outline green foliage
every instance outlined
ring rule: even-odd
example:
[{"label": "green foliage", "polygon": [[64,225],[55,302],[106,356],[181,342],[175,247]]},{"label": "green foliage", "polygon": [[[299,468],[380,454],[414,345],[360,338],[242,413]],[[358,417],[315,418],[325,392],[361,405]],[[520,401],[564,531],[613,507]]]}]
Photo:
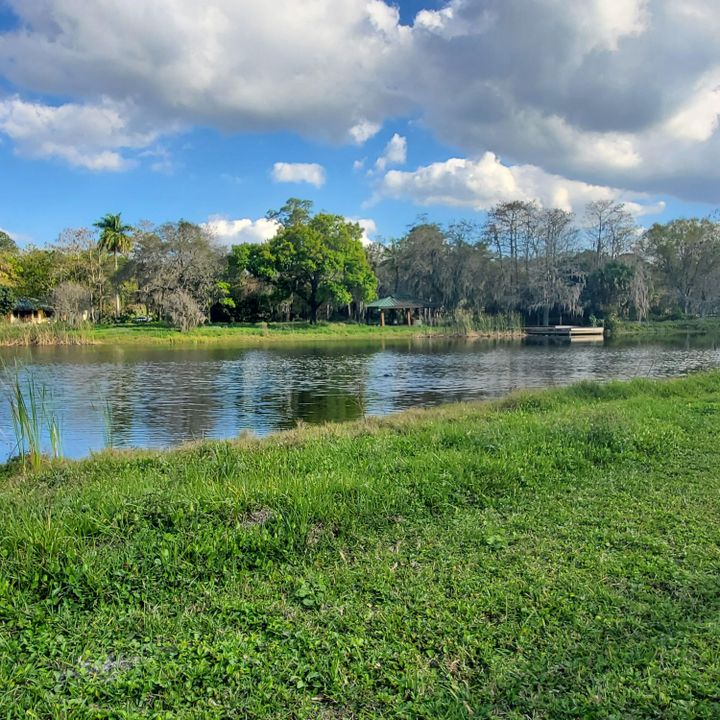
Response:
[{"label": "green foliage", "polygon": [[0,253],[15,253],[19,250],[14,240],[4,231],[0,230]]},{"label": "green foliage", "polygon": [[9,386],[7,399],[10,409],[17,450],[24,470],[29,469],[35,472],[40,470],[44,461],[42,449],[43,432],[47,431],[53,458],[57,459],[60,454],[60,428],[58,418],[47,407],[48,396],[46,388],[38,385],[31,375],[22,380],[20,369],[16,368],[13,373],[9,373]]},{"label": "green foliage", "polygon": [[132,226],[123,224],[120,213],[115,214],[107,214],[93,225],[100,230],[99,246],[107,252],[112,254],[115,258],[115,265],[117,271],[117,256],[126,254],[132,249],[133,241],[131,234],[133,230]]},{"label": "green foliage", "polygon": [[460,405],[383,420],[295,431],[263,442],[207,443],[168,453],[106,454],[81,463],[56,464],[38,475],[17,479],[8,467],[0,491],[0,714],[9,717],[230,717],[315,718],[519,718],[568,719],[716,717],[720,650],[718,611],[720,480],[717,470],[717,435],[720,430],[720,375],[714,373],[669,382],[591,383],[554,392],[524,394],[496,404]]},{"label": "green foliage", "polygon": [[272,216],[286,223],[268,243],[251,247],[246,265],[253,275],[274,285],[286,297],[298,296],[308,305],[311,322],[316,323],[318,309],[324,303],[329,302],[347,305],[354,301],[361,302],[374,298],[377,282],[369,265],[361,242],[362,230],[358,224],[346,221],[342,216],[322,213],[310,217],[311,204],[307,202],[298,209],[291,198],[292,209],[279,211]]},{"label": "green foliage", "polygon": [[588,313],[605,318],[615,315],[626,315],[631,302],[630,289],[634,274],[633,268],[622,262],[616,261],[611,261],[588,275],[582,295],[582,299]]},{"label": "green foliage", "polygon": [[720,230],[717,223],[707,219],[678,219],[663,225],[655,224],[646,233],[644,239],[645,250],[654,260],[658,270],[673,301],[678,304],[685,315],[696,312],[717,311],[720,307],[717,287],[720,276]]},{"label": "green foliage", "polygon": [[18,278],[15,291],[19,297],[34,297],[44,300],[49,298],[56,283],[54,273],[59,261],[58,253],[54,251],[31,247],[18,256]]},{"label": "green foliage", "polygon": [[194,327],[205,320],[212,305],[223,296],[225,289],[217,283],[224,266],[224,254],[205,229],[192,223],[182,220],[176,223],[166,223],[158,227],[148,228],[137,234],[135,250],[123,273],[136,281],[138,299],[161,317],[168,319],[184,330]]},{"label": "green foliage", "polygon": [[0,285],[0,316],[6,316],[13,311],[16,301],[16,296],[12,288],[6,286]]}]

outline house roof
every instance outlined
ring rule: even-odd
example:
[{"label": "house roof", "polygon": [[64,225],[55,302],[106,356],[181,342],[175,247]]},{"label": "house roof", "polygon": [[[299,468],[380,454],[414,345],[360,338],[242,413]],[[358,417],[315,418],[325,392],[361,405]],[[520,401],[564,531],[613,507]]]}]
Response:
[{"label": "house roof", "polygon": [[36,312],[41,310],[46,313],[53,312],[54,309],[50,306],[34,298],[23,297],[25,298],[18,298],[15,304],[14,311],[24,313]]},{"label": "house roof", "polygon": [[432,307],[432,305],[428,303],[424,303],[405,299],[399,299],[389,295],[388,297],[382,298],[370,303],[366,307],[369,309],[379,309],[383,310],[394,309],[414,309]]}]

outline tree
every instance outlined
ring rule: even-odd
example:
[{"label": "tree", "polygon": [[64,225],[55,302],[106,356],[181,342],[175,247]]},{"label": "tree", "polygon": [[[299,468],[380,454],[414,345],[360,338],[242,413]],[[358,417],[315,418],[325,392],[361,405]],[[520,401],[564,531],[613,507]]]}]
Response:
[{"label": "tree", "polygon": [[36,298],[40,300],[49,300],[53,288],[56,284],[55,272],[62,259],[57,251],[30,247],[18,255],[17,280],[15,290],[18,297],[25,297]]},{"label": "tree", "polygon": [[16,297],[12,288],[0,284],[0,317],[5,318],[11,313],[15,306],[16,301]]},{"label": "tree", "polygon": [[529,308],[543,310],[543,325],[549,325],[551,311],[555,306],[573,315],[580,313],[580,297],[584,283],[584,274],[573,264],[571,252],[574,248],[577,232],[574,226],[573,214],[560,209],[554,208],[539,211],[537,217],[537,235],[532,241],[532,263],[528,286]]},{"label": "tree", "polygon": [[69,324],[74,326],[86,321],[92,307],[92,294],[88,288],[76,282],[63,282],[54,289],[52,295],[52,301],[57,317]]},{"label": "tree", "polygon": [[[207,318],[210,308],[223,294],[218,285],[225,262],[225,255],[205,229],[181,219],[178,223],[167,223],[158,227],[150,226],[138,232],[136,245],[129,263],[123,271],[123,276],[134,279],[137,283],[139,296],[145,303],[162,316],[169,317],[173,323],[178,319],[178,327],[186,328],[185,318],[190,318],[194,322],[198,317]],[[195,305],[196,313],[190,312],[191,301]]]},{"label": "tree", "polygon": [[266,214],[267,219],[276,221],[280,225],[286,228],[297,225],[306,225],[311,221],[313,201],[294,198],[289,198],[283,206],[278,210],[269,210]]},{"label": "tree", "polygon": [[348,305],[353,302],[361,303],[373,297],[376,289],[376,279],[369,265],[361,242],[362,230],[358,224],[346,221],[342,216],[323,213],[310,216],[310,202],[291,199],[279,212],[268,214],[284,223],[276,235],[269,242],[254,247],[248,264],[253,275],[274,285],[286,298],[296,296],[307,304],[311,323],[317,323],[318,309],[325,303]]},{"label": "tree", "polygon": [[89,291],[89,306],[86,310],[91,320],[98,321],[103,315],[111,269],[109,257],[104,249],[96,242],[92,231],[86,228],[67,228],[61,232],[56,242],[51,248],[54,253],[55,261],[52,274],[53,284],[69,282],[83,285]]},{"label": "tree", "polygon": [[[117,273],[118,269],[118,255],[125,255],[131,251],[133,244],[133,240],[130,234],[133,230],[132,226],[122,224],[121,213],[116,214],[107,214],[93,226],[100,229],[99,247],[105,251],[112,254],[114,259],[115,272]],[[116,317],[120,315],[120,293],[116,289],[115,304],[115,313]]]},{"label": "tree", "polygon": [[15,242],[7,232],[0,230],[0,253],[4,253],[8,252],[13,253],[18,253],[18,248]]},{"label": "tree", "polygon": [[708,219],[678,219],[665,224],[655,224],[646,233],[643,239],[643,247],[658,271],[670,294],[679,304],[685,314],[703,312],[717,304],[720,298],[720,290],[714,281],[715,274],[720,268],[720,225]]},{"label": "tree", "polygon": [[610,200],[599,200],[588,204],[585,211],[585,218],[586,224],[585,233],[595,254],[595,264],[597,268],[607,256],[612,260],[616,259],[628,249],[633,239],[637,237],[637,225],[623,203]]},{"label": "tree", "polygon": [[205,316],[201,311],[195,299],[187,292],[181,289],[176,289],[164,295],[163,306],[163,311],[170,322],[182,332],[187,331],[198,326],[204,322]]},{"label": "tree", "polygon": [[[488,213],[484,231],[486,243],[496,252],[500,277],[500,286],[504,296],[499,301],[507,306],[518,305],[520,297],[521,280],[527,281],[529,270],[529,262],[532,242],[537,230],[538,205],[533,202],[514,201],[496,204]],[[520,276],[524,270],[524,279]]]},{"label": "tree", "polygon": [[588,276],[583,295],[589,313],[606,318],[610,315],[615,314],[626,316],[631,302],[631,289],[634,272],[633,268],[622,262],[612,261],[594,271]]}]

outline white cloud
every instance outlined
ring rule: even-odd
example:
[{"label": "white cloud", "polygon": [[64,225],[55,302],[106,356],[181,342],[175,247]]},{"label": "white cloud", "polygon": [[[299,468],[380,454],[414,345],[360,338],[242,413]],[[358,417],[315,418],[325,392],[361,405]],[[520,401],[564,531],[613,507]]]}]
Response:
[{"label": "white cloud", "polygon": [[[0,102],[0,130],[22,155],[57,158],[71,164],[98,170],[120,170],[133,165],[133,150],[152,148],[160,136],[179,127],[211,127],[229,132],[288,131],[315,139],[361,144],[377,133],[387,119],[412,118],[463,155],[479,157],[488,150],[556,176],[572,177],[589,185],[629,188],[637,192],[667,192],[686,199],[713,201],[720,195],[720,57],[718,0],[492,0],[446,0],[418,13],[412,26],[402,25],[397,7],[381,0],[242,0],[134,0],[4,0],[18,19],[15,29],[0,33],[0,77],[20,95]],[[62,98],[65,105],[50,107],[29,101],[28,97]]]},{"label": "white cloud", "polygon": [[703,143],[711,138],[717,129],[720,116],[720,69],[707,74],[707,75],[699,80],[693,94],[682,108],[667,122],[666,127],[669,134],[680,139]]},{"label": "white cloud", "polygon": [[[411,172],[392,170],[386,173],[376,191],[375,199],[386,198],[410,200],[420,205],[441,205],[471,208],[478,211],[486,210],[498,203],[517,200],[526,201],[534,200],[547,207],[556,207],[570,211],[581,211],[587,202],[604,199],[630,200],[630,196],[619,189],[589,184],[546,173],[540,168],[529,165],[506,166],[492,153],[488,152],[477,160],[455,158],[421,167]],[[663,211],[664,205],[649,206],[635,201],[629,208],[637,215]]]},{"label": "white cloud", "polygon": [[320,165],[316,163],[294,163],[276,162],[273,167],[272,177],[275,182],[292,183],[308,183],[318,188],[322,187],[325,183],[326,178],[324,168]]},{"label": "white cloud", "polygon": [[355,160],[353,163],[353,171],[358,172],[364,168],[366,162],[366,158],[362,158],[362,159]]},{"label": "white cloud", "polygon": [[647,29],[648,19],[648,0],[590,0],[583,3],[563,3],[563,9],[570,14],[576,27],[588,40],[590,48],[597,47],[611,51],[617,51],[622,40],[626,38],[640,35]]},{"label": "white cloud", "polygon": [[215,215],[210,217],[204,226],[213,236],[223,244],[230,245],[262,242],[271,238],[276,234],[280,226],[276,221],[264,218],[253,220],[246,218],[233,220],[221,215]]},{"label": "white cloud", "polygon": [[123,150],[144,148],[152,144],[160,133],[135,120],[136,111],[132,105],[105,99],[94,105],[67,104],[57,107],[24,101],[18,97],[0,100],[0,132],[14,140],[16,151],[20,154],[32,157],[61,159],[71,165],[97,171],[115,171],[127,169],[135,162],[123,154]]},{"label": "white cloud", "polygon": [[363,232],[362,241],[365,246],[373,242],[373,238],[377,232],[377,227],[376,223],[373,219],[369,218],[347,217],[346,220],[350,222],[356,223],[362,228]]},{"label": "white cloud", "polygon": [[349,135],[354,143],[360,145],[377,134],[381,128],[381,124],[379,123],[362,120],[362,121],[351,127],[349,131]]},{"label": "white cloud", "polygon": [[410,28],[400,26],[398,11],[382,1],[338,0],[277,0],[271,3],[260,0],[162,0],[122,2],[115,0],[6,0],[19,19],[19,29],[0,34],[0,72],[17,87],[51,96],[91,99],[106,93],[119,101],[132,98],[154,115],[189,124],[210,125],[235,132],[288,130],[323,139],[364,141],[378,129],[388,110],[401,113],[409,106],[395,83],[397,51],[410,44]]},{"label": "white cloud", "polygon": [[407,143],[406,138],[395,133],[387,144],[381,156],[376,161],[375,166],[377,170],[382,172],[390,165],[402,165],[406,163],[407,149]]}]

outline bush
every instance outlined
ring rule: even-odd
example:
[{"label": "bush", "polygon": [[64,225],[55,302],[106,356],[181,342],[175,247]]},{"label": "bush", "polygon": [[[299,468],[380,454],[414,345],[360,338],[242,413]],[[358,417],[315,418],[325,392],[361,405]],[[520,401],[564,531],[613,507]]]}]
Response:
[{"label": "bush", "polygon": [[163,298],[161,309],[164,316],[178,329],[183,332],[190,330],[202,324],[205,320],[205,316],[201,311],[197,303],[188,293],[183,290],[177,290]]},{"label": "bush", "polygon": [[89,290],[85,287],[77,283],[71,282],[65,282],[57,286],[52,293],[52,300],[55,310],[56,316],[61,320],[72,326],[76,326],[87,320],[91,309],[91,295]]},{"label": "bush", "polygon": [[5,316],[12,312],[16,302],[16,297],[14,291],[10,287],[0,285],[0,315]]}]

